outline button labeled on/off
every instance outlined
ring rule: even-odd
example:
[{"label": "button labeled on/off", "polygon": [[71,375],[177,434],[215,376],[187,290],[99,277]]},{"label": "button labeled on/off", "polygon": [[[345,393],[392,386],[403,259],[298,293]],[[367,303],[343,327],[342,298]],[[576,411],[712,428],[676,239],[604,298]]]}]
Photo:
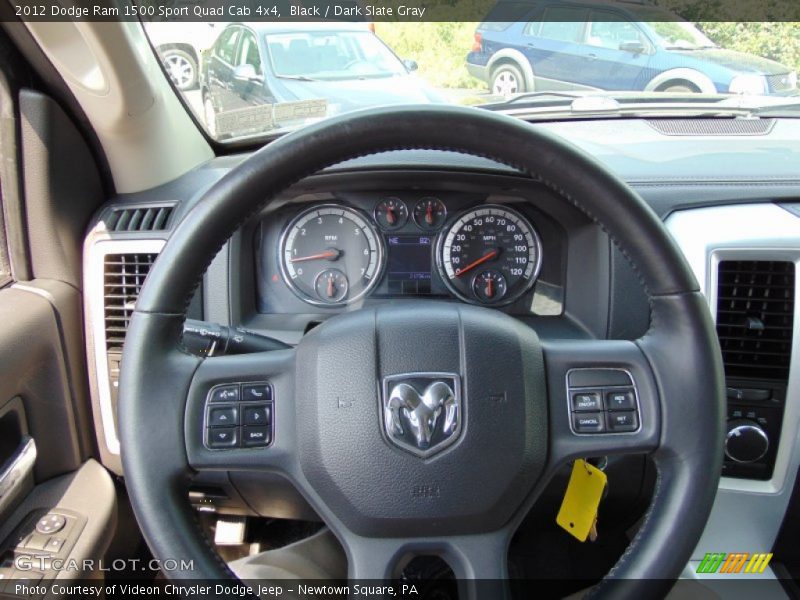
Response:
[{"label": "button labeled on/off", "polygon": [[601,395],[599,391],[581,391],[572,393],[572,407],[573,411],[599,411],[603,410],[602,399]]}]

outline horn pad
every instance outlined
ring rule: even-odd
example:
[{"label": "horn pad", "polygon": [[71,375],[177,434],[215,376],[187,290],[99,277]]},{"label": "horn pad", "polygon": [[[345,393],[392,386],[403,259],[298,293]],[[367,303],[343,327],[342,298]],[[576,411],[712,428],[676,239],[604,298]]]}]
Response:
[{"label": "horn pad", "polygon": [[365,536],[455,535],[495,531],[508,521],[535,484],[544,468],[547,451],[547,404],[543,357],[537,334],[521,322],[495,310],[459,304],[414,302],[363,309],[331,318],[304,337],[297,349],[296,403],[300,462],[303,473],[328,508],[353,532]]}]

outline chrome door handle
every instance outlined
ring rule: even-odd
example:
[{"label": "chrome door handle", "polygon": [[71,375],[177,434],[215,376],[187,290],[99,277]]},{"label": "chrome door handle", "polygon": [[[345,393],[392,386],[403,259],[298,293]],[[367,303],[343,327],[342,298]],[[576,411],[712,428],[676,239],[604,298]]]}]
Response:
[{"label": "chrome door handle", "polygon": [[33,470],[37,455],[35,440],[28,436],[24,436],[14,453],[5,463],[0,474],[0,514],[4,511],[14,496],[13,492],[28,479]]}]

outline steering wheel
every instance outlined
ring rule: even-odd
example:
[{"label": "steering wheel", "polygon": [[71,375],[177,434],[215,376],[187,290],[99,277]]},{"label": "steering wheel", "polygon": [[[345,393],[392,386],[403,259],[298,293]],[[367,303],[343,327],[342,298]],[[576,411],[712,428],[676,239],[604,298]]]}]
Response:
[{"label": "steering wheel", "polygon": [[[124,349],[119,405],[123,465],[135,516],[156,559],[191,559],[194,569],[170,571],[169,578],[234,579],[233,575],[201,533],[187,498],[191,475],[203,471],[267,471],[288,477],[334,532],[347,554],[350,579],[384,580],[393,576],[398,563],[416,554],[436,554],[448,561],[468,597],[486,596],[476,580],[495,580],[506,594],[507,551],[513,532],[556,471],[574,458],[649,452],[658,471],[652,503],[629,549],[592,593],[604,597],[651,597],[666,594],[692,554],[712,507],[722,463],[724,407],[721,355],[707,305],[684,259],[658,219],[634,191],[588,155],[558,137],[514,118],[470,108],[435,106],[372,109],[343,115],[303,128],[263,147],[219,180],[177,226],[151,270],[137,302]],[[635,267],[649,298],[651,317],[649,331],[638,340],[540,340],[534,330],[498,311],[452,302],[409,302],[362,308],[329,319],[307,334],[295,349],[202,359],[182,350],[180,339],[189,300],[211,260],[237,228],[292,184],[331,165],[365,155],[400,149],[435,149],[482,156],[510,166],[537,180],[599,224]],[[435,456],[419,456],[392,443],[384,424],[385,382],[393,376],[428,377],[442,372],[461,402],[456,440]],[[208,395],[217,384],[270,381],[274,395],[272,440],[269,446],[212,450],[203,445]],[[587,380],[576,372],[592,377],[626,374],[635,386],[638,420],[635,432],[586,434],[574,431],[568,387]]]}]

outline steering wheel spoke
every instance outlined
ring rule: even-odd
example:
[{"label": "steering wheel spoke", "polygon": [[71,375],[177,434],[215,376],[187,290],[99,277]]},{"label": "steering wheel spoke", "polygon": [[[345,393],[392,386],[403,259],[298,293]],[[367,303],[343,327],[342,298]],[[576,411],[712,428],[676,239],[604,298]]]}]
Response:
[{"label": "steering wheel spoke", "polygon": [[294,434],[294,349],[207,358],[197,368],[188,391],[184,431],[189,465],[196,470],[243,470],[291,472],[294,468],[296,454]]},{"label": "steering wheel spoke", "polygon": [[648,361],[635,342],[623,341],[598,341],[588,342],[582,341],[549,341],[543,344],[548,383],[551,441],[550,468],[557,468],[567,461],[577,458],[624,454],[648,453],[658,449],[659,443],[661,414],[657,388]]}]

